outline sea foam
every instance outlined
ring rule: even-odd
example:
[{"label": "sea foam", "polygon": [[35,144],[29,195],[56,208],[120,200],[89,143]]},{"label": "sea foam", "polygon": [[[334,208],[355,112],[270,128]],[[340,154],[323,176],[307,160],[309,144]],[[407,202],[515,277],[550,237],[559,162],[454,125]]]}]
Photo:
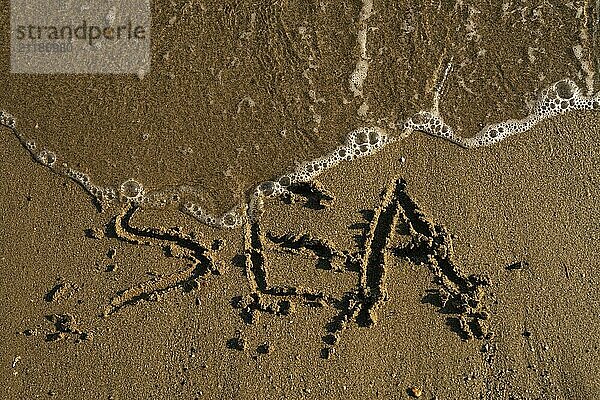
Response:
[{"label": "sea foam", "polygon": [[[99,185],[93,182],[89,175],[70,166],[65,162],[59,162],[59,158],[53,151],[38,147],[35,142],[18,131],[15,117],[0,109],[0,125],[9,129],[31,155],[32,159],[56,173],[72,180],[82,187],[103,208],[113,204],[133,204],[138,207],[154,209],[175,208],[204,224],[222,228],[238,228],[247,220],[256,221],[263,212],[265,200],[277,198],[290,193],[290,189],[299,184],[310,182],[327,170],[343,162],[349,162],[372,154],[398,139],[387,134],[384,128],[376,127],[361,127],[350,132],[344,143],[325,155],[313,160],[302,163],[293,171],[257,185],[245,203],[236,206],[222,215],[213,215],[197,201],[203,194],[197,189],[185,185],[146,191],[144,185],[131,177],[116,187]],[[571,79],[563,79],[542,90],[527,116],[521,119],[513,119],[488,125],[472,137],[462,137],[456,134],[452,127],[446,124],[435,106],[432,111],[421,111],[407,119],[402,126],[403,132],[397,137],[404,138],[415,130],[447,140],[467,149],[494,145],[516,134],[526,132],[545,119],[573,111],[590,110],[600,110],[600,93],[585,95]]]}]

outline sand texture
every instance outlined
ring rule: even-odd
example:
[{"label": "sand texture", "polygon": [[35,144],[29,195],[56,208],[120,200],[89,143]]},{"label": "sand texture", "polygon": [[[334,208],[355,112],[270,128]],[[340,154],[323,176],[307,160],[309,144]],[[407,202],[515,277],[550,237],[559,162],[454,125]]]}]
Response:
[{"label": "sand texture", "polygon": [[[5,399],[256,399],[600,399],[600,223],[600,51],[598,2],[546,2],[542,5],[471,1],[443,2],[345,1],[154,1],[152,7],[152,69],[147,75],[11,75],[8,44],[0,44],[0,108],[16,118],[16,128],[0,120],[0,398]],[[446,123],[459,138],[473,138],[489,124],[528,117],[542,90],[567,79],[578,87],[571,93],[554,92],[559,105],[579,96],[589,103],[539,119],[528,129],[486,146],[464,149],[439,129],[427,133],[407,128],[406,121],[425,111]],[[377,127],[377,135],[358,138],[343,149],[356,152],[351,161],[316,163],[321,172],[285,185],[282,178],[315,168],[301,163],[338,151],[346,136],[359,127]],[[189,201],[217,216],[232,209],[240,214],[234,229],[205,225],[184,210]],[[157,207],[126,194],[142,185],[146,193],[168,193],[169,204]],[[99,198],[68,169],[118,193],[114,199]],[[51,149],[57,163],[40,158],[40,149]],[[8,38],[9,15],[1,14],[0,23]],[[27,149],[26,140],[36,140],[36,150]]]}]

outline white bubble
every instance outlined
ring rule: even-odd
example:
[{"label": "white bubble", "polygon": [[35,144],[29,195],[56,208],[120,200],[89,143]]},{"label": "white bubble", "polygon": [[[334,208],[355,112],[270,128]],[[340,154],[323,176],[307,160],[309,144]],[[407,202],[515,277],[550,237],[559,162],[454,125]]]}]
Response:
[{"label": "white bubble", "polygon": [[226,227],[231,228],[237,225],[237,216],[233,214],[227,214],[223,216],[222,221],[223,226]]},{"label": "white bubble", "polygon": [[56,157],[55,153],[52,152],[47,150],[42,150],[37,154],[36,159],[41,163],[49,167],[53,167],[56,161],[57,157]]},{"label": "white bubble", "polygon": [[259,190],[263,195],[268,197],[272,195],[275,191],[276,190],[276,186],[275,182],[269,181],[265,182],[264,182],[259,185]]},{"label": "white bubble", "polygon": [[121,194],[128,199],[133,199],[137,198],[142,195],[144,191],[142,184],[131,178],[121,184],[120,189]]},{"label": "white bubble", "polygon": [[16,121],[14,117],[5,111],[1,110],[0,111],[0,125],[2,125],[9,128],[14,129],[16,128]]}]

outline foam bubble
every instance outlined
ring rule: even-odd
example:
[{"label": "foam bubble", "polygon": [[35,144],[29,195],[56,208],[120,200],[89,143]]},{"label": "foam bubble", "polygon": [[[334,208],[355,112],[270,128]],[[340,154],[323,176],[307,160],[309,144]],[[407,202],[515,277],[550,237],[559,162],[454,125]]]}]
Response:
[{"label": "foam bubble", "polygon": [[286,187],[291,185],[292,181],[290,177],[288,176],[283,176],[279,178],[278,182],[279,182],[281,186]]},{"label": "foam bubble", "polygon": [[578,89],[576,85],[572,82],[567,80],[563,80],[554,84],[554,89],[559,98],[566,99],[570,99],[574,97],[577,93]]},{"label": "foam bubble", "polygon": [[36,159],[42,164],[49,167],[53,167],[56,162],[57,158],[56,154],[50,151],[44,149],[37,154]]},{"label": "foam bubble", "polygon": [[346,144],[353,147],[363,145],[375,145],[381,141],[384,133],[377,128],[363,127],[355,130],[350,133],[347,137]]},{"label": "foam bubble", "polygon": [[130,200],[138,199],[143,196],[144,190],[142,184],[131,178],[121,184],[120,189],[121,195]]},{"label": "foam bubble", "polygon": [[11,129],[15,129],[16,127],[16,121],[14,117],[10,114],[3,110],[0,110],[0,125],[7,127]]},{"label": "foam bubble", "polygon": [[228,228],[232,228],[238,226],[239,224],[239,219],[237,215],[233,213],[226,213],[220,220],[220,224],[224,227]]},{"label": "foam bubble", "polygon": [[118,198],[117,192],[116,188],[111,187],[107,187],[103,189],[103,196],[106,200],[111,201],[116,201]]},{"label": "foam bubble", "polygon": [[88,174],[86,174],[69,167],[65,167],[61,172],[64,176],[68,177],[77,183],[82,187],[99,202],[103,207],[107,202],[110,203],[119,200],[116,189],[112,187],[103,187],[93,184]]},{"label": "foam bubble", "polygon": [[304,183],[309,182],[328,169],[335,166],[341,162],[348,161],[374,153],[391,141],[383,129],[375,127],[361,127],[349,133],[345,141],[344,145],[340,146],[330,153],[317,159],[303,163],[293,172],[282,176],[273,181],[269,181],[259,184],[253,192],[249,201],[247,214],[251,221],[257,221],[263,213],[265,198],[276,197],[289,193],[288,188],[295,184]]},{"label": "foam bubble", "polygon": [[244,220],[243,216],[238,212],[237,207],[229,211],[218,217],[211,214],[204,210],[201,206],[194,202],[189,201],[180,206],[180,210],[186,214],[191,216],[200,222],[207,225],[220,228],[235,228],[240,226]]},{"label": "foam bubble", "polygon": [[432,136],[440,137],[462,146],[465,146],[464,140],[455,134],[452,128],[444,122],[441,116],[436,113],[425,111],[421,111],[408,119],[404,124],[404,128],[410,130],[416,130],[424,132]]},{"label": "foam bubble", "polygon": [[83,186],[86,187],[90,185],[90,180],[89,176],[83,173],[72,168],[67,168],[66,172],[65,170],[65,175],[69,177],[73,180],[79,183]]},{"label": "foam bubble", "polygon": [[450,126],[445,125],[441,117],[430,112],[421,112],[408,119],[404,125],[405,129],[419,130],[434,136],[442,137],[466,148],[473,148],[493,145],[515,134],[524,132],[529,130],[542,120],[572,111],[583,110],[593,110],[600,107],[599,98],[600,94],[590,97],[583,95],[576,83],[569,79],[563,79],[541,91],[529,115],[521,119],[510,120],[488,125],[471,138],[463,138],[454,134]]},{"label": "foam bubble", "polygon": [[[88,175],[69,167],[64,162],[61,168],[54,168],[57,161],[56,154],[46,149],[38,150],[35,142],[26,138],[15,130],[16,122],[12,116],[0,109],[0,125],[14,129],[13,133],[38,162],[75,181],[100,202],[133,202],[142,207],[164,208],[168,206],[175,206],[183,212],[208,225],[227,228],[239,227],[248,217],[252,222],[258,220],[263,213],[265,199],[276,198],[289,193],[290,187],[300,183],[308,183],[327,170],[344,161],[349,161],[372,154],[392,141],[383,129],[376,127],[361,127],[349,133],[343,145],[339,146],[330,153],[302,164],[292,172],[281,176],[277,179],[259,184],[252,193],[244,213],[236,208],[220,216],[214,216],[202,208],[194,199],[202,198],[197,189],[186,186],[164,189],[147,193],[141,183],[133,179],[128,179],[117,188],[96,186]],[[447,125],[434,107],[434,111],[424,111],[417,113],[405,121],[403,126],[406,131],[401,137],[406,137],[412,130],[419,130],[431,135],[443,138],[466,148],[472,148],[492,145],[501,141],[514,134],[525,132],[544,119],[575,110],[600,110],[600,92],[593,96],[583,95],[580,89],[572,80],[564,79],[542,90],[529,115],[521,119],[509,120],[488,125],[471,138],[464,138],[456,135],[451,127]]]},{"label": "foam bubble", "polygon": [[340,146],[330,153],[315,160],[309,161],[302,164],[292,173],[283,176],[278,179],[278,183],[284,188],[289,186],[294,183],[303,182],[308,182],[326,170],[338,164],[343,161],[349,161],[355,158],[365,156],[373,153],[385,145],[389,140],[385,133],[382,129],[374,127],[366,127],[364,128],[359,128],[351,132],[347,137],[344,145]]}]

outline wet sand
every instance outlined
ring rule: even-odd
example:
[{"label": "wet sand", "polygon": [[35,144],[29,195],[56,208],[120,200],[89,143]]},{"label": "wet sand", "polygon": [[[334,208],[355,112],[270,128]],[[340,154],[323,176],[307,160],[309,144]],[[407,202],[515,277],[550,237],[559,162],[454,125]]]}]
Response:
[{"label": "wet sand", "polygon": [[[1,168],[1,289],[0,370],[6,398],[409,398],[420,393],[423,399],[594,399],[600,392],[600,305],[598,259],[599,112],[575,112],[541,122],[533,129],[488,148],[465,150],[449,142],[417,132],[371,156],[338,165],[319,176],[311,196],[268,200],[259,226],[228,230],[208,227],[175,210],[138,210],[115,207],[100,213],[82,187],[34,162],[7,128],[0,128]],[[150,187],[193,183],[203,190],[208,209],[224,210],[247,196],[255,184],[290,170],[295,162],[318,157],[335,147],[352,128],[375,123],[394,131],[395,122],[431,105],[433,75],[451,52],[455,63],[471,51],[449,36],[455,49],[442,57],[444,44],[427,38],[445,23],[421,9],[422,20],[405,40],[426,39],[440,48],[420,65],[422,71],[392,74],[395,49],[376,56],[376,48],[393,48],[397,14],[378,11],[368,20],[380,29],[369,48],[373,58],[362,97],[353,98],[346,81],[355,64],[353,26],[361,4],[344,2],[322,8],[226,6],[211,13],[216,7],[154,5],[153,71],[146,77],[9,76],[5,56],[0,67],[8,82],[0,106],[16,116],[19,128],[103,184],[115,185],[132,176]],[[543,61],[548,77],[536,83],[538,71],[531,65],[512,89],[485,88],[474,113],[460,112],[469,100],[451,74],[440,110],[452,124],[470,132],[488,122],[523,114],[525,93],[569,75],[584,87],[577,60],[548,51]],[[568,50],[578,39],[577,33],[550,38],[544,45]],[[245,47],[236,39],[246,30],[264,38]],[[302,40],[296,25],[325,28]],[[216,35],[221,20],[229,22],[228,35]],[[199,32],[214,41],[206,43],[189,38]],[[366,100],[371,111],[362,117],[356,112]],[[494,76],[505,84],[516,71]],[[320,60],[320,68],[309,68],[309,56]],[[569,28],[569,10],[557,10]],[[311,101],[311,89],[326,102]],[[252,12],[257,14],[254,31],[250,25]],[[175,38],[189,47],[168,44]],[[415,51],[406,57],[429,57]],[[336,15],[333,26],[322,22]],[[508,100],[495,108],[498,96]],[[506,40],[523,41],[517,33]]]}]

